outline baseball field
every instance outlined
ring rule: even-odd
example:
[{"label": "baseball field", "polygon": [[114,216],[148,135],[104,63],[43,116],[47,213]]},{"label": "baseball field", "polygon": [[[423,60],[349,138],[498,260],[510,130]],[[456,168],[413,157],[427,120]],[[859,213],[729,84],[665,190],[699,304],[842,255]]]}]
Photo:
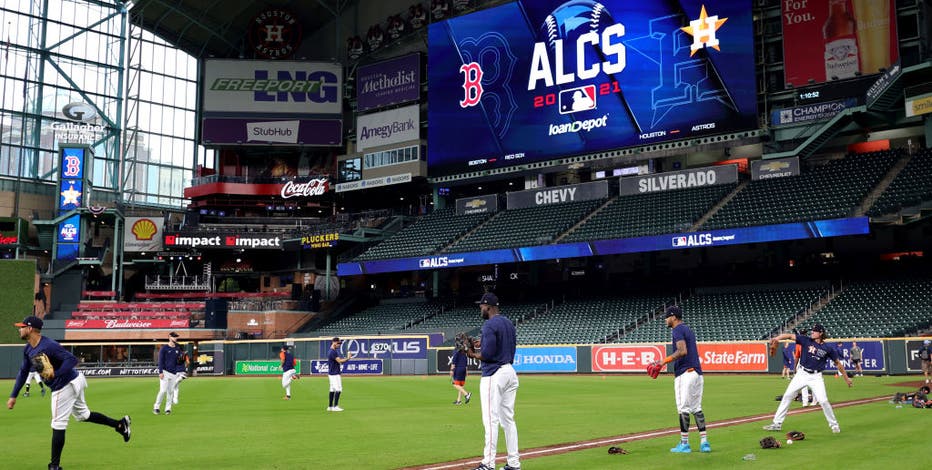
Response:
[{"label": "baseball field", "polygon": [[[344,377],[343,412],[327,412],[327,378],[305,376],[293,385],[291,401],[284,401],[279,376],[254,378],[195,377],[182,382],[179,402],[171,416],[152,415],[152,404],[158,389],[158,379],[90,379],[86,397],[91,409],[118,418],[124,414],[132,415],[132,440],[126,445],[114,430],[94,424],[71,421],[61,465],[68,470],[110,468],[261,469],[322,468],[383,469],[411,467],[428,468],[474,468],[481,452],[483,430],[480,418],[478,377],[470,376],[467,388],[475,393],[469,405],[453,406],[455,393],[446,376],[363,378]],[[672,454],[668,451],[678,440],[672,377],[665,373],[655,381],[643,376],[522,376],[515,411],[525,469],[588,468],[733,468],[741,466],[780,469],[817,465],[871,470],[892,464],[902,468],[917,468],[927,460],[932,409],[898,408],[887,401],[896,391],[913,391],[920,385],[917,377],[855,377],[853,389],[829,375],[824,379],[843,432],[832,435],[819,408],[795,415],[800,405],[795,403],[781,433],[762,431],[761,426],[768,423],[788,382],[775,375],[706,375],[704,402],[712,453]],[[44,468],[50,455],[49,396],[41,397],[34,385],[31,398],[20,397],[14,410],[1,412],[3,457],[0,468]],[[762,450],[758,440],[772,434],[783,443],[786,430],[805,431],[807,439],[779,449]],[[609,446],[622,446],[629,454],[609,455]],[[691,438],[694,450],[698,450],[698,433],[693,431]],[[2,380],[0,386],[9,392],[12,380]],[[504,437],[499,439],[499,453],[504,452]],[[844,402],[864,403],[842,406]]]}]

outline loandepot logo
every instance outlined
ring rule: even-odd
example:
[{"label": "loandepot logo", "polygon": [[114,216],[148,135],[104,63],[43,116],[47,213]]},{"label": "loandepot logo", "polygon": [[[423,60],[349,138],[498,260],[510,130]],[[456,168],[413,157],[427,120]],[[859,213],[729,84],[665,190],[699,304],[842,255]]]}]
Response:
[{"label": "loandepot logo", "polygon": [[692,57],[697,51],[706,47],[710,47],[720,52],[718,37],[716,37],[716,31],[726,22],[728,18],[719,19],[717,15],[708,16],[704,5],[702,5],[699,19],[691,20],[689,26],[680,28],[680,29],[693,37],[693,42],[690,48],[690,57]]},{"label": "loandepot logo", "polygon": [[605,114],[600,118],[590,119],[561,124],[550,124],[549,129],[549,135],[551,136],[564,134],[572,132],[575,133],[583,131],[588,132],[596,128],[606,127],[609,114]]}]

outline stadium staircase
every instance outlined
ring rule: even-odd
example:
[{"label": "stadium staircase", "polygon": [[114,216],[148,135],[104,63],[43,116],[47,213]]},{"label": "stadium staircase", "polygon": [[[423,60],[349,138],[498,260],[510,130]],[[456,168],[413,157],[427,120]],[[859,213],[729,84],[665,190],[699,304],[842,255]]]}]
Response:
[{"label": "stadium staircase", "polygon": [[841,293],[844,289],[844,284],[839,284],[838,286],[832,285],[830,289],[816,301],[811,304],[780,325],[776,327],[768,334],[760,338],[765,340],[777,335],[793,331],[799,325],[806,323],[809,319],[820,311]]},{"label": "stadium staircase", "polygon": [[701,227],[719,211],[733,199],[739,193],[745,188],[747,187],[750,182],[748,179],[738,184],[734,189],[711,208],[692,225],[686,232],[696,232]]},{"label": "stadium staircase", "polygon": [[624,336],[645,324],[654,320],[663,315],[668,304],[679,304],[689,297],[690,293],[688,290],[678,295],[676,302],[670,301],[656,307],[635,320],[603,338],[598,342],[603,343],[611,343],[624,342]]},{"label": "stadium staircase", "polygon": [[560,243],[564,239],[571,235],[577,229],[586,223],[592,218],[598,215],[604,209],[611,204],[616,199],[610,198],[605,201],[605,202],[583,218],[577,223],[555,239],[553,243]]},{"label": "stadium staircase", "polygon": [[797,156],[803,159],[811,156],[820,149],[827,142],[836,136],[843,130],[867,112],[867,107],[862,105],[846,109],[815,129],[814,133],[804,140],[791,150],[763,155],[763,159],[771,159],[793,157]]},{"label": "stadium staircase", "polygon": [[902,154],[882,179],[878,183],[875,187],[864,199],[858,206],[853,215],[857,217],[866,215],[868,211],[875,203],[887,190],[894,181],[906,167],[911,160],[911,155],[907,152],[902,152]]},{"label": "stadium staircase", "polygon": [[932,208],[932,149],[923,149],[910,158],[903,169],[891,182],[884,192],[877,198],[865,213],[871,217],[873,222],[889,222],[902,224],[912,222],[926,216]]},{"label": "stadium staircase", "polygon": [[493,222],[496,218],[500,216],[504,212],[497,212],[481,223],[469,230],[464,233],[445,246],[439,251],[444,252],[449,252],[450,247],[457,244],[466,238],[472,235],[476,232],[483,229],[484,227]]}]

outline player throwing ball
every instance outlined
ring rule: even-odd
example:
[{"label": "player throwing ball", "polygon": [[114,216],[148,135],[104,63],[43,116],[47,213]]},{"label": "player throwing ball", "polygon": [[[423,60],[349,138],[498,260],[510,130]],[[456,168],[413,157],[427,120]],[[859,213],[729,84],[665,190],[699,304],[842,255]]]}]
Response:
[{"label": "player throwing ball", "polygon": [[782,398],[772,422],[762,429],[773,431],[780,431],[787,414],[791,403],[799,391],[805,387],[810,387],[815,399],[821,406],[824,414],[833,433],[840,433],[840,428],[830,404],[828,400],[822,374],[829,359],[834,361],[838,370],[848,386],[852,387],[852,382],[845,371],[840,352],[833,344],[825,343],[826,336],[826,329],[820,324],[815,324],[812,329],[809,337],[802,335],[790,333],[785,333],[777,336],[770,341],[772,346],[782,340],[793,340],[802,347],[796,374],[790,382]]},{"label": "player throwing ball", "polygon": [[672,362],[675,376],[674,387],[676,405],[679,415],[679,419],[681,439],[679,444],[669,450],[674,453],[691,453],[691,448],[688,441],[690,422],[690,415],[695,417],[697,427],[700,433],[700,452],[711,452],[711,448],[707,438],[706,427],[706,421],[702,408],[702,398],[704,386],[704,380],[700,362],[695,334],[682,320],[682,309],[678,306],[668,306],[665,311],[664,319],[667,327],[672,329],[672,339],[674,352],[661,361],[654,361],[654,365],[665,365]]},{"label": "player throwing ball", "polygon": [[111,427],[121,434],[126,443],[130,440],[131,431],[129,415],[117,420],[97,412],[90,411],[85,400],[84,392],[87,386],[87,382],[83,374],[75,369],[78,362],[77,358],[55,341],[40,334],[44,322],[36,316],[29,316],[19,323],[13,324],[18,328],[21,339],[26,341],[23,354],[23,361],[7,405],[8,409],[13,410],[18,395],[33,364],[51,391],[51,424],[52,430],[51,459],[48,465],[49,470],[60,470],[60,459],[64,447],[66,430],[72,415],[79,421],[86,421]]}]

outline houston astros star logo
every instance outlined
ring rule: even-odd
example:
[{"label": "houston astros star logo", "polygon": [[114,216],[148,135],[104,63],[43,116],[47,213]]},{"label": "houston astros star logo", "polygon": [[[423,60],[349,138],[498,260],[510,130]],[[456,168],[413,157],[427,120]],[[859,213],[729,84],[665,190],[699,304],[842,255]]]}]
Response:
[{"label": "houston astros star logo", "polygon": [[700,49],[707,47],[711,47],[720,52],[718,39],[716,37],[716,31],[726,22],[728,18],[719,19],[717,15],[712,16],[708,16],[707,12],[704,5],[702,5],[699,19],[691,20],[689,26],[680,28],[680,29],[693,37],[693,42],[690,49],[690,58]]},{"label": "houston astros star logo", "polygon": [[63,191],[60,193],[64,198],[62,205],[66,206],[70,204],[75,205],[79,205],[79,198],[82,193],[74,189],[74,185],[75,184],[71,183],[68,190]]}]

